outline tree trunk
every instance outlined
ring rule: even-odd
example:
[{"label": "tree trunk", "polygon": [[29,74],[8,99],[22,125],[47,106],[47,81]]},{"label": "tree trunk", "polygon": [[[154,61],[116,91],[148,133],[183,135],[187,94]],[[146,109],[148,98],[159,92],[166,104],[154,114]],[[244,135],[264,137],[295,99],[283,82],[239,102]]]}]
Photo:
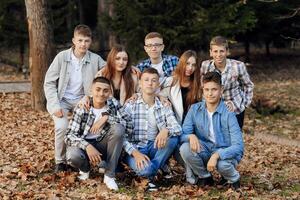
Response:
[{"label": "tree trunk", "polygon": [[29,67],[31,70],[31,80],[32,88],[31,93],[32,107],[36,110],[45,110],[45,104],[46,102],[43,87],[43,85],[45,74],[53,58],[54,54],[53,37],[52,22],[49,16],[50,12],[48,12],[47,1],[45,0],[25,0],[27,16],[28,23],[29,41],[29,50],[30,48],[29,57]]}]

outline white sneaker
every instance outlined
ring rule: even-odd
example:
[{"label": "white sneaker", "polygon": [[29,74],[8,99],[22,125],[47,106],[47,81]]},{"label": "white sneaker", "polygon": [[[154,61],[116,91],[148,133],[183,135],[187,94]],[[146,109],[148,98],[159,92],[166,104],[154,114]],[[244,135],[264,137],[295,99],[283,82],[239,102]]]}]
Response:
[{"label": "white sneaker", "polygon": [[87,180],[89,177],[89,172],[87,172],[79,171],[79,176],[77,177],[81,180]]},{"label": "white sneaker", "polygon": [[105,175],[104,176],[104,182],[109,189],[112,190],[116,191],[119,190],[118,186],[115,181],[115,178],[111,178]]}]

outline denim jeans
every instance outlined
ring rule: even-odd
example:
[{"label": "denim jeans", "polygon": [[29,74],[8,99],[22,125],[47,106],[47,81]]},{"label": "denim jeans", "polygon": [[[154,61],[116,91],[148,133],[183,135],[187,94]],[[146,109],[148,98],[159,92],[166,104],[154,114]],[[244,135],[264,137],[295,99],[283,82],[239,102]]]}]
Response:
[{"label": "denim jeans", "polygon": [[162,167],[172,154],[178,142],[178,138],[176,137],[170,137],[167,142],[165,147],[161,149],[154,148],[154,141],[148,141],[147,146],[139,148],[138,147],[138,151],[146,155],[150,158],[150,163],[149,161],[148,166],[141,170],[137,169],[135,160],[133,156],[129,155],[126,156],[126,163],[140,176],[146,177],[151,179],[152,178],[157,174],[158,170]]},{"label": "denim jeans", "polygon": [[[115,177],[115,172],[122,149],[123,140],[124,136],[125,130],[123,126],[119,124],[115,124],[111,126],[110,130],[104,137],[100,142],[95,139],[86,139],[92,145],[102,154],[101,158],[106,161],[107,165],[106,164],[105,175],[111,177]],[[67,160],[70,165],[81,170],[81,171],[86,172],[90,171],[91,166],[90,165],[89,159],[86,151],[77,147],[69,146],[67,148]]]},{"label": "denim jeans", "polygon": [[[189,142],[186,142],[181,145],[180,149],[180,153],[186,165],[186,167],[192,169],[193,174],[197,176],[199,178],[207,178],[211,176],[211,174],[207,169],[207,164],[213,152],[209,152],[206,148],[205,150],[204,146],[200,153],[196,153],[191,151]],[[217,163],[217,171],[227,180],[232,183],[237,181],[240,177],[239,173],[236,169],[236,167],[238,163],[235,159],[229,159],[223,160],[219,159]],[[192,177],[187,177],[187,179],[191,178]]]}]

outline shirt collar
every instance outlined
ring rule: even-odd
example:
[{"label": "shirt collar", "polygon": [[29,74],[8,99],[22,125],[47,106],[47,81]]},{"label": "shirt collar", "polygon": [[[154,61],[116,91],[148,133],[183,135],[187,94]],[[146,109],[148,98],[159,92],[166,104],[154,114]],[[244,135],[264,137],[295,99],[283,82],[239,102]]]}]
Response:
[{"label": "shirt collar", "polygon": [[[155,97],[155,101],[154,106],[155,109],[159,109],[163,107],[163,106],[158,97]],[[138,93],[138,97],[136,101],[137,104],[143,104],[147,105],[143,100],[141,93]]]}]

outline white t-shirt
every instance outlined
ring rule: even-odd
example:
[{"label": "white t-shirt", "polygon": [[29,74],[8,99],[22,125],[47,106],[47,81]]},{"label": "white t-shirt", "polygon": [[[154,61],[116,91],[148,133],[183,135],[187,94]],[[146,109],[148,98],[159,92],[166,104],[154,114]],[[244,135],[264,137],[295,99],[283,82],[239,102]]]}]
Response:
[{"label": "white t-shirt", "polygon": [[82,77],[82,71],[81,73],[84,58],[80,59],[76,58],[73,52],[71,54],[71,69],[70,78],[65,92],[64,97],[67,99],[75,99],[82,98],[82,96],[84,96],[83,84]]},{"label": "white t-shirt", "polygon": [[163,66],[163,59],[160,63],[156,64],[151,64],[151,67],[155,68],[158,72],[160,77],[159,80],[160,84],[161,83],[165,76],[164,73],[162,66]]},{"label": "white t-shirt", "polygon": [[212,120],[214,112],[211,112],[207,111],[209,120],[209,134],[208,136],[210,141],[214,143],[215,143],[215,135],[213,127],[213,118]]},{"label": "white t-shirt", "polygon": [[[105,106],[99,109],[92,107],[91,108],[92,111],[95,116],[95,118],[94,123],[102,117],[102,113],[105,112],[107,112],[108,109],[107,106]],[[100,135],[98,134],[94,134],[89,132],[86,136],[85,138],[88,139],[95,139]]]},{"label": "white t-shirt", "polygon": [[158,131],[157,123],[156,120],[154,112],[154,105],[148,109],[148,140],[150,141],[154,141],[157,135]]}]

